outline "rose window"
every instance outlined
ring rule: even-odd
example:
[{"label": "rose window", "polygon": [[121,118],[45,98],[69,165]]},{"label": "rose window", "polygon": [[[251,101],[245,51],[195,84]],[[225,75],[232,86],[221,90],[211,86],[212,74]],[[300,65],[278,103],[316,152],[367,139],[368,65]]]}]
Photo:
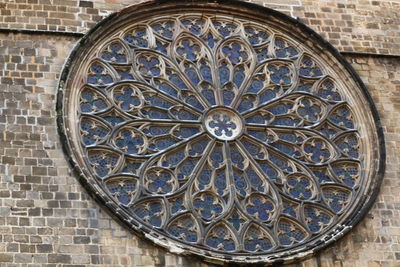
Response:
[{"label": "rose window", "polygon": [[383,153],[380,145],[374,108],[360,83],[339,55],[304,27],[296,27],[292,20],[268,10],[241,3],[239,9],[227,4],[197,4],[178,1],[180,8],[172,3],[155,6],[150,3],[138,9],[133,7],[104,21],[84,38],[73,53],[61,79],[59,96],[60,126],[68,155],[89,191],[94,192],[116,217],[151,240],[178,253],[188,252],[223,261],[269,262],[304,255],[312,249],[323,247],[338,238],[359,220],[359,216],[370,204],[378,183],[379,159]]}]

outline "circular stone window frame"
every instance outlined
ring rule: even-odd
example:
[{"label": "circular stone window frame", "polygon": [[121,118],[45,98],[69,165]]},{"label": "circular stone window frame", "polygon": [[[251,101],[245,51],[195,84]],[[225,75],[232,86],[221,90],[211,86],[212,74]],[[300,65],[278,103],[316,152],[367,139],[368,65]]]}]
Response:
[{"label": "circular stone window frame", "polygon": [[[100,204],[107,207],[108,213],[138,234],[143,236],[157,245],[165,248],[174,253],[184,255],[197,255],[209,262],[266,263],[285,262],[297,260],[311,255],[334,242],[353,228],[366,214],[370,209],[376,198],[384,175],[386,156],[383,131],[377,110],[367,89],[352,67],[334,47],[314,31],[297,20],[274,10],[254,4],[238,1],[208,0],[188,1],[180,0],[158,1],[154,0],[131,6],[112,14],[98,23],[81,38],[66,61],[59,80],[57,96],[57,121],[62,147],[75,174],[86,189]],[[374,155],[369,163],[370,169],[361,171],[368,175],[367,180],[371,183],[365,186],[369,191],[359,195],[358,206],[352,207],[353,212],[327,230],[323,236],[318,236],[298,245],[291,247],[289,251],[278,252],[274,254],[251,256],[240,256],[208,251],[174,241],[135,221],[108,195],[104,194],[86,169],[77,155],[78,153],[72,145],[73,141],[69,134],[71,130],[68,116],[68,106],[63,105],[70,98],[68,90],[72,77],[79,67],[73,63],[84,60],[88,49],[104,36],[128,22],[139,22],[148,18],[148,14],[164,15],[177,10],[197,10],[248,18],[259,23],[265,23],[276,26],[279,30],[299,42],[304,43],[316,53],[327,61],[332,63],[331,68],[339,72],[338,76],[343,77],[349,83],[358,88],[357,92],[362,100],[366,101],[364,109],[369,109],[371,115],[370,122],[374,123],[373,127],[367,127],[369,133],[363,133],[369,138],[374,140],[368,143],[377,145],[366,150]],[[365,114],[359,114],[355,116],[362,116]]]}]

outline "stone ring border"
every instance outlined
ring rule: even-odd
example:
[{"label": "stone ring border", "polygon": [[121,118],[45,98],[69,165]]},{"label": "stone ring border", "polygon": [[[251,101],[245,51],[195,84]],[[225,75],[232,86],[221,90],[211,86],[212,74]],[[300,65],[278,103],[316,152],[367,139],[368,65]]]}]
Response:
[{"label": "stone ring border", "polygon": [[[270,264],[275,263],[292,262],[302,258],[311,256],[323,248],[333,243],[339,238],[348,232],[366,215],[377,197],[383,178],[385,170],[386,154],[384,136],[378,112],[366,87],[352,67],[334,47],[313,30],[299,21],[277,11],[251,3],[233,0],[228,4],[223,0],[199,0],[195,1],[175,0],[152,0],[143,3],[130,6],[118,12],[112,14],[99,22],[80,39],[64,63],[63,70],[58,81],[56,110],[57,114],[57,125],[62,148],[74,173],[90,195],[101,205],[105,205],[109,214],[138,234],[173,253],[184,255],[196,255],[208,262],[221,264],[225,262],[260,263]],[[239,10],[244,15],[266,18],[271,17],[283,22],[308,36],[311,41],[316,43],[324,49],[326,54],[333,56],[345,69],[358,86],[369,105],[374,120],[378,141],[377,153],[379,157],[379,164],[371,183],[368,194],[361,195],[359,201],[360,208],[355,207],[357,211],[346,218],[345,222],[335,225],[328,233],[318,240],[310,240],[307,247],[302,244],[288,252],[282,252],[267,256],[258,256],[252,259],[241,256],[232,256],[202,251],[197,252],[182,244],[176,244],[172,245],[168,239],[161,240],[159,235],[155,232],[130,219],[125,212],[117,206],[115,202],[106,195],[100,193],[94,180],[89,176],[85,175],[85,170],[78,166],[67,133],[66,122],[67,118],[64,118],[64,99],[65,89],[74,59],[80,53],[84,50],[84,46],[92,41],[92,35],[101,34],[102,28],[116,20],[120,20],[124,15],[141,14],[148,12],[159,12],[170,8],[207,8],[235,13]]]}]

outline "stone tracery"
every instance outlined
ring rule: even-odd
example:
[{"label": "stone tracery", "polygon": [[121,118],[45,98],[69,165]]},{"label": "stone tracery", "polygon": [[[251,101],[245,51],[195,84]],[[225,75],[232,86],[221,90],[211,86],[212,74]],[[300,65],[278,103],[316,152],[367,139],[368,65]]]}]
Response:
[{"label": "stone tracery", "polygon": [[119,30],[112,36],[105,39],[105,44],[97,53],[91,52],[84,76],[84,83],[76,100],[80,148],[85,166],[100,186],[131,219],[180,244],[215,253],[244,256],[267,255],[290,250],[322,235],[337,223],[351,206],[365,179],[361,172],[364,162],[360,154],[363,148],[359,133],[359,124],[338,77],[302,44],[296,44],[283,33],[255,22],[224,16],[209,16],[195,12],[185,15],[174,15],[140,22]]}]

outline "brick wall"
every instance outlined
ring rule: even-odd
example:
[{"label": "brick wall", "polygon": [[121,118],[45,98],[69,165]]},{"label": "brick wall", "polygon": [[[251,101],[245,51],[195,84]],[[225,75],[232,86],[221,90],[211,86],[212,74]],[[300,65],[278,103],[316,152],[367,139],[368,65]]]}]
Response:
[{"label": "brick wall", "polygon": [[[310,0],[245,0],[281,11],[291,16],[299,19],[319,33],[341,51],[400,55],[400,18],[399,14],[400,2],[396,0]],[[143,2],[146,0],[96,0],[92,1],[84,0],[0,0],[0,29],[24,29],[84,33],[100,19],[110,13],[132,4]]]},{"label": "brick wall", "polygon": [[[90,198],[70,171],[61,148],[56,126],[55,103],[57,79],[65,59],[79,37],[61,35],[14,33],[0,33],[0,266],[91,266],[95,265],[110,266],[211,266],[192,258],[176,256],[139,238],[119,225],[94,201]],[[366,84],[379,110],[386,137],[387,167],[381,191],[373,208],[357,227],[339,241],[316,256],[300,263],[286,266],[330,266],[366,267],[391,266],[400,266],[400,153],[400,63],[397,57],[353,56],[347,55],[348,59]],[[394,34],[399,26],[398,18],[392,14],[396,11],[396,1],[338,1],[333,4],[329,1],[283,0],[268,1],[267,5],[301,17],[308,17],[303,21],[321,31],[325,31],[323,27],[332,28],[325,35],[336,47],[354,49],[375,49],[376,53],[386,46],[398,45],[391,35],[386,36],[383,27]],[[116,10],[132,2],[115,0],[107,2],[101,1],[91,2],[36,0],[8,1],[0,0],[0,28],[27,28],[50,30],[83,32],[107,10]],[[369,27],[369,23],[376,23],[383,31],[375,31],[370,37],[379,41],[359,42],[358,38],[368,38],[368,32],[356,34],[361,37],[346,37]],[[386,16],[365,20],[363,14],[377,14],[386,10]],[[49,17],[42,17],[39,12],[45,12]],[[391,19],[391,23],[384,23],[385,18]]]}]

